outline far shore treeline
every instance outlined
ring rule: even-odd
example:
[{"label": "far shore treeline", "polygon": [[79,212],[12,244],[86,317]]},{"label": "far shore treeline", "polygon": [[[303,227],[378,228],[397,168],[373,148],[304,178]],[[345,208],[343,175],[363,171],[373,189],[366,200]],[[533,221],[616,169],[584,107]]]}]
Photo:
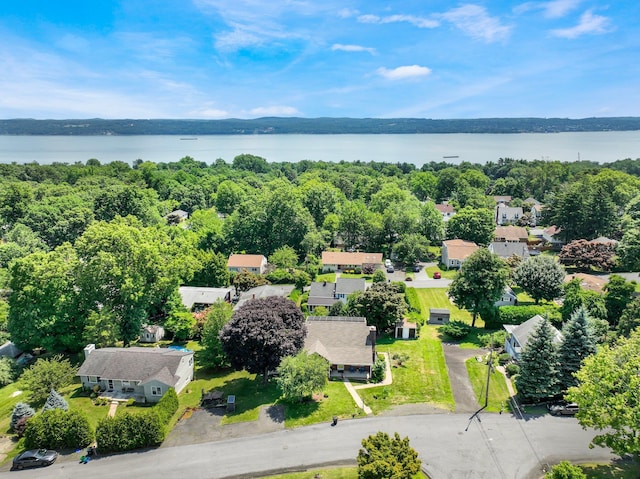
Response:
[{"label": "far shore treeline", "polygon": [[387,119],[365,118],[299,118],[268,117],[253,119],[192,120],[182,119],[73,119],[62,120],[10,119],[0,120],[0,135],[195,135],[293,134],[402,134],[485,133],[547,133],[570,132],[623,131],[640,130],[640,117],[621,117],[572,119],[566,118],[502,118],[456,119],[395,118]]}]

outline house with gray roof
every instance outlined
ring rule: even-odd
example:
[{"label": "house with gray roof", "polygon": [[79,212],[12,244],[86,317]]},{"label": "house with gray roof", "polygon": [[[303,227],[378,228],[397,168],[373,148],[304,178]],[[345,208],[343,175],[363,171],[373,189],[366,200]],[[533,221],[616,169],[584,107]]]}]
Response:
[{"label": "house with gray roof", "polygon": [[506,259],[514,255],[521,257],[523,259],[527,259],[530,255],[527,243],[517,242],[498,242],[494,241],[489,245],[488,249],[493,253],[504,259]]},{"label": "house with gray roof", "polygon": [[376,348],[376,326],[367,326],[366,317],[309,316],[307,320],[307,335],[305,340],[304,349],[311,354],[316,353],[325,358],[330,364],[329,374],[333,377],[357,379],[369,379],[377,357]]},{"label": "house with gray roof", "polygon": [[309,312],[313,312],[316,307],[323,306],[328,308],[338,301],[346,304],[349,295],[359,291],[365,291],[366,287],[366,282],[364,278],[346,278],[338,277],[335,283],[325,281],[323,282],[313,282],[310,287],[307,305]]},{"label": "house with gray roof", "polygon": [[179,288],[179,291],[183,304],[188,311],[199,311],[205,309],[218,301],[231,302],[233,295],[233,288],[227,288],[193,287],[183,286]]},{"label": "house with gray roof", "polygon": [[177,393],[181,392],[193,378],[194,364],[194,351],[168,348],[160,348],[140,347],[118,348],[112,347],[96,349],[94,344],[89,344],[84,348],[85,359],[77,374],[79,376],[84,389],[93,389],[97,384],[102,391],[125,394],[142,402],[158,402],[169,388],[174,388]]},{"label": "house with gray roof", "polygon": [[501,203],[496,206],[495,211],[495,221],[497,225],[501,225],[510,224],[516,223],[523,215],[523,207],[511,207]]},{"label": "house with gray roof", "polygon": [[[519,361],[521,352],[526,346],[531,334],[539,325],[544,319],[541,315],[536,315],[520,325],[502,325],[507,332],[505,342],[505,351],[514,359]],[[563,337],[560,331],[558,331],[555,327],[551,326],[554,333],[554,343],[557,344],[561,342]]]},{"label": "house with gray roof", "polygon": [[253,299],[267,298],[268,297],[275,296],[288,297],[296,286],[292,285],[286,285],[277,284],[273,285],[264,285],[253,288],[240,294],[238,301],[234,307],[234,311],[244,304],[247,301]]}]

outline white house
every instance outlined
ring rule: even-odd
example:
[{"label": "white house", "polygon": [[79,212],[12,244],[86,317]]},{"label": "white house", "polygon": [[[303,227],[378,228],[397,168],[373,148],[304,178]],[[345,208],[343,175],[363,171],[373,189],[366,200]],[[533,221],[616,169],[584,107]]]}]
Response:
[{"label": "white house", "polygon": [[361,268],[367,265],[371,265],[376,269],[381,267],[383,254],[381,253],[353,252],[344,252],[322,251],[322,268],[323,272],[330,272],[350,269]]},{"label": "white house", "polygon": [[441,260],[447,269],[453,269],[451,268],[459,269],[468,256],[469,256],[479,249],[478,245],[476,243],[459,239],[449,240],[443,241],[441,251]]},{"label": "white house", "polygon": [[158,402],[169,388],[174,388],[176,393],[180,393],[193,378],[194,364],[194,352],[183,349],[141,347],[118,348],[112,347],[96,349],[94,344],[89,344],[84,349],[85,359],[77,374],[80,378],[83,388],[90,389],[97,385],[105,392],[120,392],[143,402]]},{"label": "white house", "polygon": [[248,254],[231,254],[228,260],[227,267],[228,271],[237,273],[243,270],[256,274],[264,274],[267,266],[267,259],[264,255]]},{"label": "white house", "polygon": [[523,216],[523,207],[513,207],[507,206],[501,203],[496,206],[495,211],[495,221],[497,225],[501,225],[515,223]]},{"label": "white house", "polygon": [[[520,360],[520,355],[522,351],[526,346],[532,332],[545,319],[541,316],[537,315],[519,325],[503,325],[503,326],[507,333],[505,341],[505,350],[509,355],[516,360]],[[554,343],[560,343],[562,340],[562,335],[555,327],[551,326],[554,333]]]}]

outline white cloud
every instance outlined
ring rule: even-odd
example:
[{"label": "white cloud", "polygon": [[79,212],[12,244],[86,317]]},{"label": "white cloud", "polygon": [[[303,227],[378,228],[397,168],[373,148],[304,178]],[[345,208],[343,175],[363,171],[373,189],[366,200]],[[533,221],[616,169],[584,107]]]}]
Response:
[{"label": "white cloud", "polygon": [[489,42],[505,39],[508,37],[511,31],[511,27],[503,25],[497,17],[491,17],[485,8],[478,5],[466,4],[439,15],[443,19],[452,23],[467,35],[471,37]]},{"label": "white cloud", "polygon": [[373,55],[377,54],[375,48],[366,47],[358,45],[351,45],[339,44],[335,43],[337,44],[332,45],[331,50],[334,51],[357,52],[367,52]]},{"label": "white cloud", "polygon": [[409,23],[419,28],[435,28],[439,26],[439,21],[428,18],[409,15],[393,15],[382,17],[370,14],[358,16],[359,23],[380,24],[397,23],[404,22]]},{"label": "white cloud", "polygon": [[205,118],[214,119],[229,118],[230,116],[228,111],[212,108],[205,108],[201,109],[193,110],[188,117],[193,118]]},{"label": "white cloud", "polygon": [[610,20],[606,17],[599,15],[594,15],[590,9],[582,15],[579,22],[576,26],[564,29],[560,29],[552,30],[552,35],[564,38],[573,39],[586,34],[602,34],[610,31]]},{"label": "white cloud", "polygon": [[294,107],[287,106],[281,105],[277,105],[273,106],[263,107],[258,107],[250,110],[250,113],[255,116],[292,116],[299,115],[299,111]]},{"label": "white cloud", "polygon": [[545,17],[550,18],[559,18],[563,17],[568,13],[576,8],[583,0],[553,0],[546,2],[528,2],[518,6],[513,10],[517,13],[521,13],[532,10],[542,10]]},{"label": "white cloud", "polygon": [[416,78],[428,76],[432,71],[427,67],[416,65],[412,65],[410,66],[403,66],[393,69],[389,69],[382,67],[377,69],[377,73],[387,79],[394,80],[400,80]]}]

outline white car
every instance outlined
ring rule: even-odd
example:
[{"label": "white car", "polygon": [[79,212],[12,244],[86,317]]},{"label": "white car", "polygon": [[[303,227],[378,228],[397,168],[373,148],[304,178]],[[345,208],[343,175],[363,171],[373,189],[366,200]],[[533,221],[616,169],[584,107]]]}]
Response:
[{"label": "white car", "polygon": [[388,268],[392,266],[392,264],[390,260],[391,259],[386,259],[384,265],[385,263],[385,268]]}]

